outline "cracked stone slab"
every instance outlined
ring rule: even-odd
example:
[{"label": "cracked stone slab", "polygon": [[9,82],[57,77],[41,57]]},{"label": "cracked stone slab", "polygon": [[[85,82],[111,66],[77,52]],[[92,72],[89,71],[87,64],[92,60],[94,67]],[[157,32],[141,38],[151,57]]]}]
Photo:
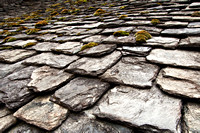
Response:
[{"label": "cracked stone slab", "polygon": [[33,89],[36,92],[50,91],[54,90],[63,83],[69,81],[71,78],[72,80],[73,75],[63,71],[64,70],[60,70],[52,68],[51,68],[48,66],[44,66],[39,68],[35,70],[34,70],[31,76],[31,80],[28,85],[29,89]]},{"label": "cracked stone slab", "polygon": [[151,50],[153,48],[146,46],[132,46],[134,47],[128,46],[123,46],[122,49],[124,51],[121,51],[126,53],[127,52],[133,55],[142,56],[147,56]]},{"label": "cracked stone slab", "polygon": [[178,43],[179,43],[179,39],[177,38],[167,37],[163,37],[159,36],[161,37],[152,37],[152,38],[147,40],[145,44],[145,45],[156,46],[160,46],[169,48],[173,48],[177,47]]},{"label": "cracked stone slab", "polygon": [[60,44],[56,47],[51,49],[54,51],[66,54],[70,54],[71,55],[75,54],[80,51],[82,46],[83,46],[83,43],[77,42],[68,42]]},{"label": "cracked stone slab", "polygon": [[101,43],[106,37],[107,36],[99,35],[93,35],[95,36],[91,36],[82,40],[82,42],[87,43],[92,42]]},{"label": "cracked stone slab", "polygon": [[52,132],[55,133],[64,133],[62,132],[71,133],[82,133],[80,132],[87,133],[85,132],[94,133],[132,133],[134,132],[130,129],[117,124],[114,124],[102,121],[99,121],[93,118],[89,118],[86,113],[82,114],[70,114],[68,118],[59,128]]},{"label": "cracked stone slab", "polygon": [[39,51],[44,52],[50,52],[51,50],[52,49],[60,45],[59,43],[47,42],[40,42],[42,43],[37,43],[37,44],[31,47],[27,48],[28,49]]},{"label": "cracked stone slab", "polygon": [[12,112],[5,107],[0,107],[0,132],[3,132],[8,128],[13,125],[17,122],[17,120],[13,115],[12,117]]},{"label": "cracked stone slab", "polygon": [[36,53],[35,51],[27,50],[19,49],[15,49],[17,50],[6,50],[0,51],[0,62],[13,63],[17,62],[18,61],[22,60],[36,54]]},{"label": "cracked stone slab", "polygon": [[14,116],[26,122],[34,125],[47,130],[49,131],[54,129],[60,125],[66,118],[68,114],[68,110],[54,103],[49,100],[51,98],[48,96],[43,96],[45,97],[40,97],[36,98],[18,110],[14,113]]},{"label": "cracked stone slab", "polygon": [[157,83],[163,91],[164,91],[170,94],[189,98],[200,98],[200,91],[199,93],[200,85],[199,81],[200,75],[200,71],[199,71],[184,69],[172,68],[168,67],[166,68],[161,70],[157,79],[156,78]]},{"label": "cracked stone slab", "polygon": [[107,43],[118,44],[126,45],[131,44],[135,44],[136,42],[135,37],[134,37],[130,35],[131,36],[126,36],[116,37],[112,35],[108,37],[103,40],[103,43]]},{"label": "cracked stone slab", "polygon": [[185,126],[184,127],[184,131],[190,132],[192,133],[196,133],[200,132],[200,127],[199,129],[200,125],[199,117],[200,111],[200,104],[198,103],[193,103],[189,102],[185,105],[184,110],[184,122]]},{"label": "cracked stone slab", "polygon": [[81,77],[79,77],[72,80],[66,85],[56,91],[51,100],[69,109],[70,110],[77,111],[81,111],[91,106],[102,96],[105,91],[107,91],[110,85],[108,83],[100,81],[99,79],[89,78]]},{"label": "cracked stone slab", "polygon": [[176,99],[171,97],[169,97],[161,92],[157,87],[153,86],[151,89],[147,90],[143,90],[135,88],[124,86],[117,86],[109,91],[102,99],[99,103],[98,108],[99,109],[93,113],[98,116],[98,117],[110,119],[119,122],[125,123],[135,127],[139,128],[153,132],[169,132],[180,133],[180,124],[179,122],[181,118],[181,112],[182,104],[180,99]]},{"label": "cracked stone slab", "polygon": [[27,41],[21,40],[16,40],[18,41],[8,42],[2,45],[8,46],[17,47],[21,47],[22,48],[28,43],[37,43],[37,41],[35,40],[25,40]]},{"label": "cracked stone slab", "polygon": [[96,58],[84,57],[69,65],[66,69],[66,71],[73,72],[71,73],[76,73],[82,75],[88,75],[95,76],[99,75],[103,73],[110,67],[117,62],[122,55],[121,56],[121,52],[117,51],[114,51],[114,52],[106,56],[100,58]]},{"label": "cracked stone slab", "polygon": [[27,85],[30,81],[32,79],[30,79],[32,72],[37,68],[35,67],[31,66],[22,69],[9,75],[3,79],[0,80],[0,101],[6,105],[9,109],[14,109],[20,107],[28,102],[33,99],[34,95],[35,95],[34,92],[28,89]]},{"label": "cracked stone slab", "polygon": [[78,56],[70,56],[61,54],[45,53],[41,53],[41,54],[34,56],[25,60],[24,63],[25,64],[41,65],[47,65],[52,67],[61,68],[62,68],[68,65],[73,62],[79,58]]},{"label": "cracked stone slab", "polygon": [[46,35],[38,36],[36,38],[37,40],[44,41],[50,41],[57,37],[57,35],[53,34],[44,34]]},{"label": "cracked stone slab", "polygon": [[152,86],[152,83],[155,78],[156,78],[158,71],[159,67],[155,65],[150,64],[145,61],[145,58],[141,57],[123,57],[118,63],[111,68],[107,70],[104,74],[100,76],[100,78],[106,81],[113,82],[119,84],[128,85],[137,87],[148,88]]},{"label": "cracked stone slab", "polygon": [[115,44],[100,44],[96,46],[95,47],[89,48],[79,52],[78,54],[80,55],[87,56],[98,56],[96,57],[102,56],[108,54],[112,52],[116,49],[117,45]]},{"label": "cracked stone slab", "polygon": [[183,39],[182,38],[178,46],[183,47],[200,47],[200,37],[198,36],[190,36],[190,37]]},{"label": "cracked stone slab", "polygon": [[200,28],[183,28],[181,29],[166,29],[161,32],[161,34],[166,35],[173,35],[177,36],[184,35],[196,35],[200,34]]},{"label": "cracked stone slab", "polygon": [[147,56],[147,60],[151,62],[162,64],[170,65],[175,66],[181,66],[185,67],[192,68],[200,69],[200,53],[198,52],[189,51],[179,50],[169,50],[159,49],[155,49],[150,52],[151,53]]}]

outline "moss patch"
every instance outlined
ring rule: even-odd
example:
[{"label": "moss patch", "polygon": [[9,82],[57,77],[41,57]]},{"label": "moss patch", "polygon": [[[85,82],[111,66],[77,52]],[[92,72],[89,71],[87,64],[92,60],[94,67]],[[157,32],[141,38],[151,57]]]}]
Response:
[{"label": "moss patch", "polygon": [[123,19],[129,16],[127,15],[122,15],[118,18],[121,19]]},{"label": "moss patch", "polygon": [[129,36],[130,33],[126,31],[117,31],[112,34],[115,36]]},{"label": "moss patch", "polygon": [[152,19],[151,22],[153,25],[159,24],[161,22],[157,19]]},{"label": "moss patch", "polygon": [[40,29],[32,28],[34,29],[28,29],[26,30],[26,34],[30,35],[31,34],[38,33],[36,32],[40,31]]},{"label": "moss patch", "polygon": [[138,43],[142,43],[147,42],[145,41],[152,38],[152,36],[150,35],[151,34],[144,30],[140,31],[137,32],[137,34],[136,32],[134,36],[136,37],[136,42]]},{"label": "moss patch", "polygon": [[10,42],[18,40],[17,39],[13,37],[6,37],[3,42]]},{"label": "moss patch", "polygon": [[191,16],[194,17],[200,17],[200,11],[195,11],[194,14],[193,12]]},{"label": "moss patch", "polygon": [[143,15],[151,13],[148,11],[141,11],[140,14]]},{"label": "moss patch", "polygon": [[85,50],[85,49],[93,47],[98,45],[98,43],[93,42],[89,42],[91,43],[86,44],[81,47],[81,51]]},{"label": "moss patch", "polygon": [[45,20],[41,20],[43,21],[38,21],[35,25],[35,27],[38,27],[47,25],[49,23]]},{"label": "moss patch", "polygon": [[30,42],[26,44],[21,48],[24,48],[36,45],[36,42]]},{"label": "moss patch", "polygon": [[18,32],[19,31],[26,30],[28,28],[24,26],[20,26],[16,31]]},{"label": "moss patch", "polygon": [[97,9],[93,15],[95,16],[99,16],[106,13],[106,11],[102,9]]}]

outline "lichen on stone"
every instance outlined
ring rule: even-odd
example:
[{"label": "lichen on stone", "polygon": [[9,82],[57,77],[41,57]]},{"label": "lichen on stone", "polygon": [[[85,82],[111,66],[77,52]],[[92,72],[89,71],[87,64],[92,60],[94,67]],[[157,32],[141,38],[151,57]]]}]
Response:
[{"label": "lichen on stone", "polygon": [[30,42],[26,44],[21,48],[24,48],[36,45],[36,42]]},{"label": "lichen on stone", "polygon": [[95,16],[99,16],[106,13],[106,11],[102,9],[97,9],[93,15]]},{"label": "lichen on stone", "polygon": [[98,45],[100,44],[93,42],[89,42],[91,43],[86,44],[81,47],[81,51],[85,50],[85,49],[93,47]]},{"label": "lichen on stone", "polygon": [[26,30],[26,34],[30,35],[31,34],[38,33],[36,32],[40,31],[40,29],[34,28],[30,29],[28,29]]},{"label": "lichen on stone", "polygon": [[126,31],[123,31],[119,30],[121,31],[117,31],[112,34],[115,36],[129,36],[130,33]]},{"label": "lichen on stone", "polygon": [[142,30],[140,31],[137,32],[137,34],[136,32],[134,36],[136,37],[136,42],[138,43],[142,43],[146,42],[146,40],[150,39],[153,37],[149,34],[151,33],[146,32],[148,31]]},{"label": "lichen on stone", "polygon": [[156,19],[152,19],[151,22],[153,25],[159,24],[160,22],[160,20]]},{"label": "lichen on stone", "polygon": [[7,37],[2,41],[5,42],[10,42],[18,40],[14,37]]},{"label": "lichen on stone", "polygon": [[197,11],[193,12],[191,16],[194,17],[200,17],[200,11]]},{"label": "lichen on stone", "polygon": [[127,15],[122,15],[118,18],[121,19],[123,19],[129,16]]}]

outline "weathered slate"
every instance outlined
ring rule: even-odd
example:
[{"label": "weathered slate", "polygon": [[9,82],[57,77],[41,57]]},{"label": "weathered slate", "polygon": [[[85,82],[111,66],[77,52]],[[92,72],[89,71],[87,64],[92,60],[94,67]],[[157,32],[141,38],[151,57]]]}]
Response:
[{"label": "weathered slate", "polygon": [[200,47],[200,37],[198,36],[191,36],[184,39],[180,39],[182,40],[180,41],[178,46],[181,47]]},{"label": "weathered slate", "polygon": [[25,40],[27,41],[21,40],[16,40],[18,41],[10,42],[4,44],[2,44],[6,46],[19,47],[23,48],[26,44],[31,43],[37,43],[37,41],[35,40]]},{"label": "weathered slate", "polygon": [[35,51],[44,52],[50,52],[51,50],[52,49],[60,45],[59,43],[47,42],[40,42],[42,43],[37,43],[37,44],[31,47],[27,48],[28,49],[37,50]]},{"label": "weathered slate", "polygon": [[133,35],[127,36],[116,37],[112,35],[108,37],[103,40],[103,43],[107,43],[118,44],[127,45],[132,44],[136,44],[136,42],[135,37],[131,36]]}]

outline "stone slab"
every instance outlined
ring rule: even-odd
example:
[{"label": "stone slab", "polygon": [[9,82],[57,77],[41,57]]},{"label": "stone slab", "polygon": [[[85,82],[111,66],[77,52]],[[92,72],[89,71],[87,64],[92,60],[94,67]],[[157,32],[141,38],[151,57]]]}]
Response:
[{"label": "stone slab", "polygon": [[161,32],[162,35],[172,35],[176,36],[187,35],[199,35],[200,33],[200,28],[184,28],[180,29],[166,29]]},{"label": "stone slab", "polygon": [[97,35],[93,35],[95,36],[91,36],[82,40],[82,42],[87,43],[92,42],[101,43],[106,37],[107,36]]},{"label": "stone slab", "polygon": [[184,39],[180,39],[182,40],[180,41],[178,46],[181,47],[200,47],[200,37],[198,36],[191,36],[189,37]]},{"label": "stone slab", "polygon": [[4,44],[2,44],[6,46],[19,47],[23,48],[27,43],[37,43],[37,41],[35,40],[25,40],[27,41],[21,40],[16,40],[18,41],[10,42]]},{"label": "stone slab", "polygon": [[37,36],[36,39],[42,41],[50,41],[57,37],[57,35],[53,34],[44,34],[46,35]]},{"label": "stone slab", "polygon": [[52,49],[60,45],[59,43],[47,42],[40,42],[42,43],[37,43],[37,44],[31,47],[27,48],[28,49],[34,50],[42,52],[50,52],[51,50]]},{"label": "stone slab", "polygon": [[130,35],[131,36],[126,36],[116,37],[112,35],[108,37],[103,40],[103,43],[107,43],[118,44],[125,45],[136,44],[136,42],[135,37],[134,37]]}]

